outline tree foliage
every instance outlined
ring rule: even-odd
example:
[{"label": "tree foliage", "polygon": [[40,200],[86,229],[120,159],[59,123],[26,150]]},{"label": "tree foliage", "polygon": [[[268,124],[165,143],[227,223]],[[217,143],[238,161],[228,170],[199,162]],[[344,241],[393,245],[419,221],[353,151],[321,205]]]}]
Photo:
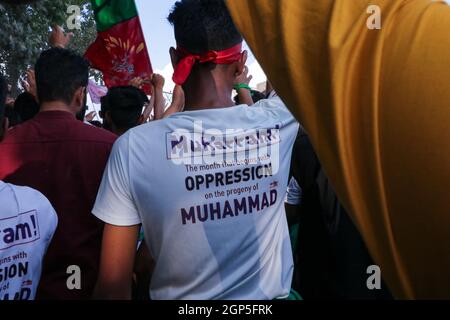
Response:
[{"label": "tree foliage", "polygon": [[[0,33],[0,71],[5,74],[12,86],[13,95],[17,94],[19,86],[19,79],[24,76],[27,69],[33,65],[41,52],[49,47],[48,42],[48,38],[51,26],[57,24],[63,26],[66,30],[75,33],[69,48],[83,54],[89,45],[95,40],[96,34],[94,17],[88,0],[40,0],[27,3],[4,1],[0,1],[0,15],[2,18],[2,30]],[[70,15],[67,11],[69,5],[76,5],[80,6],[81,19],[81,30],[67,30],[66,22]],[[95,75],[98,80],[99,76],[97,72]]]}]

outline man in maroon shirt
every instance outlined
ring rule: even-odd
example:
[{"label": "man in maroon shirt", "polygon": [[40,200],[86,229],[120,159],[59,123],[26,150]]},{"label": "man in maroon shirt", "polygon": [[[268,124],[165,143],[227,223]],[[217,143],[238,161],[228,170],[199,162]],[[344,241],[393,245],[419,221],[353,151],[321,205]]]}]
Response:
[{"label": "man in maroon shirt", "polygon": [[[85,102],[89,65],[83,58],[65,49],[55,48],[43,52],[37,62],[35,68],[38,96],[40,103],[40,113],[33,119],[10,130],[5,139],[0,145],[0,180],[18,185],[28,186],[37,189],[48,198],[58,214],[59,224],[46,256],[40,284],[37,295],[37,299],[85,299],[90,298],[97,276],[103,226],[91,213],[106,162],[116,137],[112,133],[82,123],[75,118],[76,113],[82,108]],[[76,273],[79,266],[81,287],[77,285]]]}]

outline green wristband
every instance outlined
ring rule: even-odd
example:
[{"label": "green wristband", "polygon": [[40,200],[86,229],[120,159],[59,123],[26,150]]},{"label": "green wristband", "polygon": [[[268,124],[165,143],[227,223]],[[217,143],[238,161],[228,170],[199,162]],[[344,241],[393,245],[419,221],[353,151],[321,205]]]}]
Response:
[{"label": "green wristband", "polygon": [[241,89],[246,89],[250,91],[252,90],[249,85],[243,83],[240,83],[236,84],[232,87],[237,91]]}]

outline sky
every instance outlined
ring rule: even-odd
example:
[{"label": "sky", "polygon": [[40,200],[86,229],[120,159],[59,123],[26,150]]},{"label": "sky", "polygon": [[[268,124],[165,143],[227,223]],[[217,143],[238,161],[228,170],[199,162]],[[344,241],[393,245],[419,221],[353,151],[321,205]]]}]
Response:
[{"label": "sky", "polygon": [[[161,74],[166,78],[166,84],[164,90],[168,92],[172,92],[174,84],[171,80],[173,69],[170,62],[169,49],[172,46],[176,46],[172,27],[166,19],[173,5],[177,1],[173,0],[135,0],[137,5],[142,26],[154,72]],[[267,80],[264,73],[251,52],[249,52],[249,56],[248,63],[249,71],[253,76],[252,82],[249,84],[253,87]],[[248,50],[248,45],[243,47]]]},{"label": "sky", "polygon": [[[173,0],[136,0],[141,22],[154,72],[161,74],[166,78],[166,84],[164,90],[167,92],[172,92],[174,84],[171,80],[173,69],[170,63],[169,48],[175,45],[175,41],[172,27],[166,19],[173,5],[177,1]],[[260,66],[255,59],[248,46],[244,45],[244,49],[249,50],[249,59],[247,64],[249,68],[249,72],[254,77],[250,85],[254,87],[261,83],[266,81],[266,77]],[[449,4],[450,0],[446,0]]]},{"label": "sky", "polygon": [[[142,26],[154,72],[162,74],[167,81],[163,91],[172,92],[174,85],[171,79],[173,73],[173,69],[170,62],[169,49],[171,46],[175,46],[175,41],[172,27],[167,20],[167,16],[176,0],[136,0]],[[248,66],[253,79],[250,85],[254,87],[261,83],[266,81],[266,77],[260,66],[255,59],[248,46],[244,44],[244,49],[249,50]],[[450,0],[445,1],[450,2]]]}]

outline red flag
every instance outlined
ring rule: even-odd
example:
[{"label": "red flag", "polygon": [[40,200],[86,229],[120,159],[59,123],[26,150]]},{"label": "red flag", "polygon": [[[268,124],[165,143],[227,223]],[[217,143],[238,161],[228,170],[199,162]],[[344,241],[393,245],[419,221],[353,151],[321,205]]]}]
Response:
[{"label": "red flag", "polygon": [[[136,77],[147,78],[149,79],[153,73],[145,41],[137,11],[133,0],[116,0],[110,1],[99,0],[92,1],[96,17],[98,33],[96,41],[90,46],[84,56],[90,61],[93,68],[97,69],[102,72],[105,83],[108,88],[115,86],[128,85],[130,80]],[[147,84],[143,88],[146,94],[151,94],[151,86]]]}]

